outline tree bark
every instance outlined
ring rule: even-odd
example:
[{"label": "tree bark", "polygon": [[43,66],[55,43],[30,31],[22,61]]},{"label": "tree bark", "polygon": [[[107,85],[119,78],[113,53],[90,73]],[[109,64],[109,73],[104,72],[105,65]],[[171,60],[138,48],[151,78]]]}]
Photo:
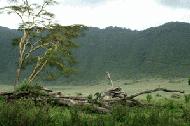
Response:
[{"label": "tree bark", "polygon": [[20,79],[22,66],[24,61],[24,55],[27,42],[27,40],[29,36],[28,32],[25,30],[24,29],[24,33],[19,43],[19,56],[18,63],[18,67],[16,71],[16,78],[14,87],[16,87],[16,86],[18,83]]}]

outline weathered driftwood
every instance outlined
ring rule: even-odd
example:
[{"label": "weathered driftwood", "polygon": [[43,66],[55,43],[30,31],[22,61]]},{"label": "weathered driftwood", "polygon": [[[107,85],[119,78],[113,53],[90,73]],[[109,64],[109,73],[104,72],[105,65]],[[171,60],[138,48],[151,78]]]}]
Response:
[{"label": "weathered driftwood", "polygon": [[123,103],[128,106],[144,106],[142,105],[144,104],[139,101],[135,99],[134,98],[144,94],[156,92],[158,91],[171,92],[184,93],[184,91],[176,90],[171,90],[164,88],[158,88],[151,90],[144,91],[128,96],[127,93],[123,92],[121,88],[113,88],[115,89],[111,89],[105,92],[104,92],[103,96],[103,100],[101,101],[105,104],[106,102],[109,106],[110,105],[117,103]]},{"label": "weathered driftwood", "polygon": [[44,90],[46,92],[53,92],[53,91],[47,88],[44,87],[40,90]]},{"label": "weathered driftwood", "polygon": [[65,98],[67,99],[63,98],[54,98],[54,99],[56,102],[57,103],[60,105],[70,106],[81,105],[89,105],[87,98],[86,100],[79,100],[69,99]]},{"label": "weathered driftwood", "polygon": [[136,97],[144,94],[156,92],[160,91],[169,92],[173,92],[184,93],[184,91],[176,90],[171,90],[164,88],[156,88],[156,89],[144,91],[139,93],[137,93],[133,95],[126,97],[128,99],[132,99]]},{"label": "weathered driftwood", "polygon": [[[91,104],[86,101],[88,100],[84,101],[76,100],[78,101],[70,99],[58,98],[57,98],[56,101],[57,104],[63,106],[70,106],[68,107],[78,106],[91,105]],[[92,107],[95,112],[102,113],[107,113],[111,111],[109,109],[105,107],[101,107],[96,105],[93,105]]]},{"label": "weathered driftwood", "polygon": [[[51,90],[41,90],[47,92],[43,95],[40,95],[41,98],[37,98],[40,99],[51,97],[51,99],[55,101],[55,103],[56,103],[61,106],[70,106],[68,107],[77,106],[92,105],[95,111],[102,113],[106,113],[111,111],[109,110],[113,104],[117,103],[121,103],[131,107],[134,106],[142,106],[143,104],[134,98],[144,94],[151,93],[159,91],[170,92],[184,93],[184,91],[176,90],[171,90],[163,88],[158,88],[151,90],[144,91],[128,96],[127,93],[123,92],[121,88],[114,88],[102,93],[102,94],[98,101],[99,105],[94,102],[90,102],[88,98],[87,97],[71,96],[64,96],[62,92],[51,92]],[[38,97],[38,94],[35,94],[35,92],[2,92],[1,91],[0,96],[6,97],[7,101],[17,99],[24,98],[22,97],[34,99],[36,102],[36,97]]]},{"label": "weathered driftwood", "polygon": [[111,89],[105,92],[104,93],[103,97],[108,96],[112,98],[124,98],[128,95],[124,92],[123,92],[121,88],[117,87],[118,88]]},{"label": "weathered driftwood", "polygon": [[14,93],[12,92],[0,92],[0,96],[5,96],[12,95]]},{"label": "weathered driftwood", "polygon": [[77,97],[73,96],[62,96],[58,98],[69,99],[75,100],[86,101],[87,99],[87,97],[79,97],[75,96]]}]

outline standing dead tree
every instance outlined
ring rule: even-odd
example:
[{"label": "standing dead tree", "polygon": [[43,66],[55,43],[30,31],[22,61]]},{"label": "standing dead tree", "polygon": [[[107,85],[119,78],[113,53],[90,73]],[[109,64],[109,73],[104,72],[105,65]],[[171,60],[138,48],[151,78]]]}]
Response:
[{"label": "standing dead tree", "polygon": [[111,78],[111,76],[109,72],[106,72],[106,75],[110,85],[111,85],[112,89],[114,87],[113,82]]}]

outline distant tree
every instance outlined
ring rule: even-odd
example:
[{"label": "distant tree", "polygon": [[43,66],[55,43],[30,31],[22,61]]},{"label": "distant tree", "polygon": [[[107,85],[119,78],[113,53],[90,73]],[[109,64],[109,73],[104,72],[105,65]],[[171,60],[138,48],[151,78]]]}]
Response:
[{"label": "distant tree", "polygon": [[32,66],[32,71],[28,75],[27,79],[30,84],[39,74],[43,70],[52,68],[52,72],[56,73],[58,75],[65,75],[73,72],[72,64],[76,62],[72,54],[72,49],[78,46],[74,43],[74,39],[79,36],[81,31],[84,27],[83,25],[61,26],[60,24],[54,23],[54,14],[50,12],[45,9],[49,6],[55,5],[58,3],[53,0],[44,0],[42,5],[35,3],[31,3],[27,0],[10,0],[12,5],[1,8],[0,11],[9,14],[16,14],[20,18],[21,22],[19,26],[19,30],[23,33],[21,37],[14,40],[14,45],[18,46],[19,55],[18,58],[18,64],[16,72],[16,77],[15,86],[19,81],[21,76],[21,72],[27,65]]}]

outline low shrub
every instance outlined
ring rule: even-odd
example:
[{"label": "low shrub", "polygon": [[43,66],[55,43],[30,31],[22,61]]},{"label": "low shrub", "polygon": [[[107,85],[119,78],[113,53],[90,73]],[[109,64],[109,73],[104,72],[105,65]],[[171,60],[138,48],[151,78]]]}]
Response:
[{"label": "low shrub", "polygon": [[46,106],[35,106],[34,102],[30,100],[18,100],[16,101],[11,102],[7,103],[4,103],[0,105],[0,126],[51,126],[52,124],[51,118],[49,115],[49,108]]},{"label": "low shrub", "polygon": [[37,92],[41,91],[42,87],[42,86],[37,83],[34,83],[30,84],[26,81],[23,81],[23,82],[19,84],[16,88],[17,93],[18,92],[22,91],[31,92]]},{"label": "low shrub", "polygon": [[176,101],[171,100],[167,100],[159,101],[163,104],[155,103],[155,105],[150,106],[132,107],[128,107],[124,105],[118,104],[120,103],[114,105],[111,112],[102,114],[94,112],[93,106],[85,106],[71,107],[51,106],[51,104],[40,104],[36,105],[34,101],[29,99],[22,99],[9,102],[8,103],[4,101],[0,102],[0,126],[190,126],[190,106],[186,104],[179,103]]}]

